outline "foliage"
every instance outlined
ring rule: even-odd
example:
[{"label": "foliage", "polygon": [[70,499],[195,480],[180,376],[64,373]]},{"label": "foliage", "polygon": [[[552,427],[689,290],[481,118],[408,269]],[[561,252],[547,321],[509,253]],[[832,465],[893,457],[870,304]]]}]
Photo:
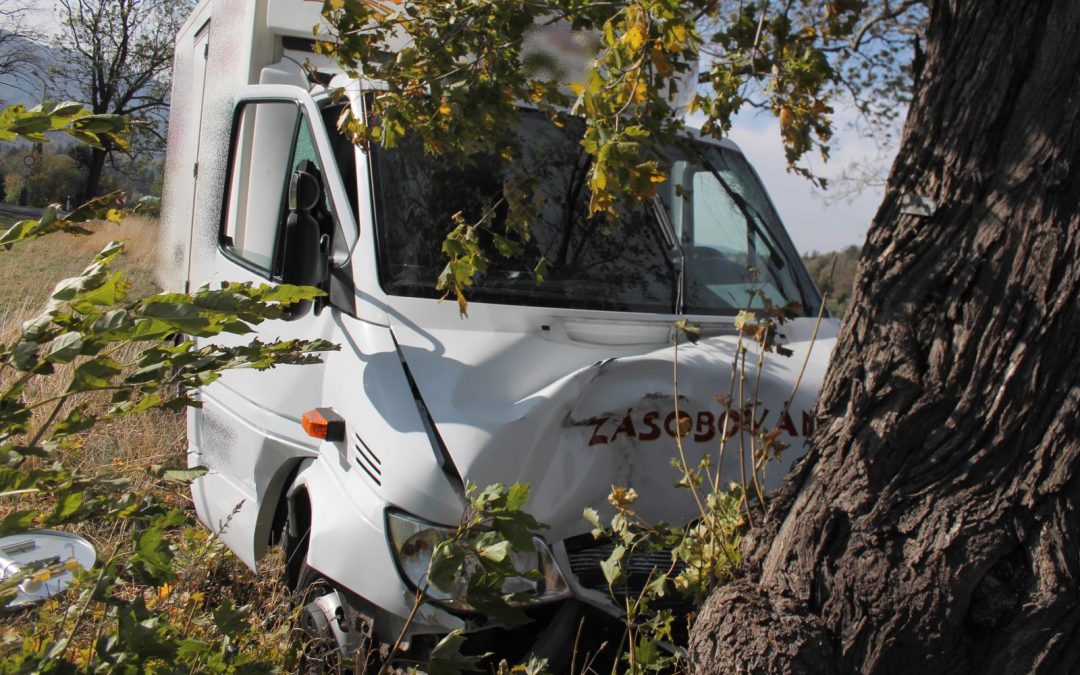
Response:
[{"label": "foliage", "polygon": [[[823,97],[832,100],[845,98],[854,103],[860,114],[860,130],[871,133],[884,143],[891,142],[897,116],[908,104],[913,85],[917,42],[924,31],[929,11],[927,0],[844,0],[746,3],[739,0],[719,0],[716,11],[708,18],[706,31],[715,36],[703,46],[703,52],[712,63],[714,76],[730,68],[736,79],[732,84],[739,87],[743,103],[758,108],[771,108],[771,89],[768,83],[758,86],[776,67],[789,73],[783,86],[789,86],[808,76],[814,77],[815,68],[806,69],[808,53],[798,58],[799,50],[809,44],[818,45],[817,54],[811,58],[826,57],[831,67],[831,76],[822,85]],[[748,54],[736,36],[753,34],[760,46]],[[792,120],[797,119],[800,110],[792,108]]]},{"label": "foliage", "polygon": [[116,150],[138,154],[146,151],[159,152],[163,145],[170,86],[170,72],[175,34],[195,3],[190,0],[60,0],[55,4],[61,28],[53,39],[65,57],[54,74],[55,81],[70,83],[66,95],[84,101],[93,113],[125,116],[134,122],[131,144],[115,144],[115,139],[109,139],[100,146],[93,145],[86,182],[82,192],[85,198],[96,196],[106,157]]},{"label": "foliage", "polygon": [[81,142],[96,148],[103,148],[107,143],[122,148],[127,147],[127,137],[132,128],[128,119],[116,114],[92,114],[79,103],[71,102],[45,103],[28,109],[21,105],[13,105],[0,111],[0,141],[13,141],[19,138],[34,142],[49,142],[46,133],[52,132],[66,134]]},{"label": "foliage", "polygon": [[51,203],[65,202],[66,198],[77,193],[81,186],[83,175],[74,159],[66,154],[45,153],[34,167],[29,182],[29,203],[33,206],[45,206]]},{"label": "foliage", "polygon": [[[383,83],[372,92],[369,118],[360,121],[346,114],[341,123],[359,144],[379,143],[393,148],[406,133],[421,137],[425,150],[464,163],[482,152],[513,166],[517,155],[510,128],[522,104],[548,112],[556,123],[568,110],[587,122],[582,147],[592,160],[588,172],[591,214],[616,221],[624,205],[653,199],[658,184],[666,179],[656,159],[658,148],[678,142],[686,122],[677,112],[680,88],[694,94],[688,106],[704,115],[703,133],[720,138],[729,130],[732,118],[750,100],[747,86],[765,93],[765,105],[780,117],[782,136],[791,169],[817,180],[801,162],[815,148],[826,158],[832,131],[829,98],[837,78],[828,51],[850,37],[865,7],[863,2],[820,2],[742,3],[736,16],[721,15],[730,4],[711,1],[627,0],[602,4],[578,0],[455,2],[417,0],[400,6],[357,0],[323,0],[336,43],[321,43],[319,50],[335,57],[351,76]],[[506,211],[502,232],[494,232],[488,215],[476,223],[447,223],[447,267],[437,282],[457,297],[464,311],[464,291],[486,264],[481,241],[502,237],[528,241],[530,213],[537,208],[528,178],[509,173],[499,207]],[[551,51],[542,49],[545,32],[573,28],[585,44],[578,56],[591,65],[582,73],[566,72]],[[715,60],[700,78],[709,93],[696,90],[701,48],[710,42],[722,46],[727,61]]]},{"label": "foliage", "polygon": [[[855,279],[861,254],[861,246],[850,246],[840,251],[831,253],[820,253],[815,251],[803,256],[803,262],[818,288],[822,290],[829,289],[827,307],[832,316],[843,318],[854,290]],[[835,272],[830,272],[835,257]]]},{"label": "foliage", "polygon": [[[517,483],[510,486],[495,483],[479,491],[474,484],[466,487],[468,505],[456,529],[435,546],[424,581],[417,590],[414,608],[419,606],[430,588],[450,592],[459,584],[466,583],[465,601],[475,610],[492,619],[513,624],[525,624],[530,620],[516,604],[528,598],[524,592],[512,590],[522,585],[513,582],[522,579],[534,581],[540,578],[537,570],[519,570],[512,564],[512,551],[534,551],[533,537],[545,527],[524,511],[530,492],[529,485]],[[433,650],[426,666],[429,675],[457,673],[474,670],[483,658],[490,655],[462,655],[464,639],[458,630],[446,636]],[[386,672],[399,652],[400,640],[392,648],[380,672]],[[405,636],[413,620],[412,615],[401,630],[401,636]],[[539,662],[533,664],[536,673],[543,672],[546,666]]]},{"label": "foliage", "polygon": [[26,182],[25,177],[22,173],[15,171],[11,171],[4,175],[4,187],[5,201],[16,202],[22,189],[24,188]]},{"label": "foliage", "polygon": [[[211,607],[192,594],[166,602],[178,574],[173,563],[190,518],[170,503],[168,485],[187,483],[201,471],[151,467],[158,489],[139,490],[107,471],[84,471],[67,466],[64,461],[92,428],[134,414],[198,404],[187,392],[216,380],[224,370],[317,362],[317,353],[334,347],[323,341],[258,342],[230,348],[194,342],[227,332],[242,335],[264,320],[281,318],[290,304],[320,296],[318,289],[228,284],[187,294],[158,294],[130,297],[131,281],[113,266],[124,247],[115,241],[104,248],[81,274],[57,284],[46,307],[0,346],[0,497],[19,503],[0,520],[0,537],[36,527],[113,524],[131,533],[128,545],[110,553],[86,574],[64,561],[45,561],[0,582],[0,604],[6,604],[29,577],[40,580],[73,573],[75,601],[65,612],[46,613],[55,629],[24,644],[21,652],[6,657],[3,671],[73,670],[138,672],[160,667],[222,671],[267,670],[272,666],[234,646],[251,637],[245,609],[224,598]],[[127,122],[113,116],[93,116],[71,104],[28,110],[16,106],[0,113],[0,137],[36,140],[47,130],[61,131],[89,143],[122,143]],[[62,219],[52,205],[39,220],[18,221],[0,236],[2,249],[58,231],[85,232],[89,220],[121,218],[119,194],[93,200]],[[158,600],[128,595],[132,583],[158,587]]]},{"label": "foliage", "polygon": [[[593,527],[592,536],[613,543],[610,555],[600,565],[613,601],[623,609],[626,648],[621,656],[627,673],[682,672],[688,668],[681,651],[664,646],[678,643],[690,626],[679,626],[674,611],[659,604],[664,598],[678,593],[695,609],[701,606],[711,590],[737,576],[741,562],[741,536],[752,524],[755,507],[760,512],[765,505],[763,478],[766,465],[779,457],[787,445],[780,441],[780,421],[772,429],[746,422],[734,426],[739,430],[731,435],[724,431],[716,459],[708,454],[694,467],[688,463],[682,439],[691,433],[689,423],[680,426],[672,465],[681,476],[677,486],[692,493],[699,515],[689,524],[647,523],[632,508],[639,496],[633,488],[613,487],[608,499],[615,512],[609,522],[603,523],[597,510],[588,507],[583,515]],[[734,322],[739,335],[728,393],[715,396],[724,411],[723,429],[730,429],[729,420],[757,420],[758,388],[767,355],[787,358],[792,352],[782,345],[782,324],[802,312],[794,303],[780,308],[771,303],[760,288],[748,291],[764,308],[758,312],[742,311]],[[655,568],[636,593],[623,585],[631,559],[643,552],[669,552],[671,561],[666,569]],[[726,453],[737,453],[742,479],[727,486],[721,485],[719,469]],[[698,327],[684,320],[677,323],[678,333],[695,343],[701,333]],[[784,411],[794,397],[800,382],[796,380]],[[676,369],[673,397],[678,402],[678,378]],[[679,340],[675,342],[677,369]]]}]

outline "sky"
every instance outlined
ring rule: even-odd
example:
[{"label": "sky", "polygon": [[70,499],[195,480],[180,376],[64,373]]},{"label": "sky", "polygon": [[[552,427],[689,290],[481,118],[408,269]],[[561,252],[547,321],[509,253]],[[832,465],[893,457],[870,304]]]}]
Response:
[{"label": "sky", "polygon": [[[742,112],[734,121],[730,138],[737,143],[761,177],[799,253],[834,251],[853,244],[861,244],[882,197],[882,188],[867,188],[852,199],[827,199],[829,192],[815,188],[807,179],[788,173],[777,119],[769,113]],[[834,178],[854,161],[871,162],[887,170],[892,161],[896,149],[881,152],[874,141],[863,136],[851,128],[855,115],[851,107],[838,104],[834,125],[836,133],[831,142],[831,159],[824,164],[818,154],[810,158],[812,169],[826,178]]]}]

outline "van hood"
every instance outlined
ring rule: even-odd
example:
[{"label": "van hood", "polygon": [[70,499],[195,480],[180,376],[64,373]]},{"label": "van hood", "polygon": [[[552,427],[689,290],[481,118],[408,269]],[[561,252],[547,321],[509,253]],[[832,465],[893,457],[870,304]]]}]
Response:
[{"label": "van hood", "polygon": [[[706,325],[706,335],[697,344],[679,344],[676,388],[674,330],[670,321],[636,321],[547,317],[510,328],[474,317],[457,323],[421,329],[413,322],[392,322],[392,329],[438,432],[463,479],[481,487],[494,483],[528,482],[532,489],[527,511],[551,528],[546,537],[554,541],[590,530],[582,511],[590,506],[610,515],[606,499],[613,486],[634,488],[640,497],[634,509],[649,521],[686,522],[696,514],[692,494],[673,487],[682,475],[671,464],[680,455],[676,438],[680,422],[691,429],[682,441],[687,463],[694,467],[707,453],[721,470],[723,485],[740,477],[740,438],[748,453],[750,418],[726,420],[718,397],[734,392],[733,401],[741,400],[731,372],[738,341],[730,322]],[[769,353],[761,377],[754,423],[770,428],[779,425],[788,448],[767,470],[766,488],[776,487],[794,460],[804,453],[804,440],[812,428],[812,409],[836,335],[836,321],[823,321],[800,386],[786,414],[783,409],[811,346],[813,319],[799,319],[784,326],[785,345],[796,353],[788,359]],[[756,377],[756,352],[749,351],[745,400],[750,401]],[[721,453],[721,428],[733,436]]]}]

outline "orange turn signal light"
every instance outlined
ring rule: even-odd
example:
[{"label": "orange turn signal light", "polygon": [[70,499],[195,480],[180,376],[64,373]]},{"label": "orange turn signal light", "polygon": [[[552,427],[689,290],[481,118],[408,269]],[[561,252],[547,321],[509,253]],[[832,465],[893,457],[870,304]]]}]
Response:
[{"label": "orange turn signal light", "polygon": [[307,435],[315,438],[333,442],[342,441],[345,437],[345,420],[330,408],[318,408],[303,413],[301,420],[301,425]]}]

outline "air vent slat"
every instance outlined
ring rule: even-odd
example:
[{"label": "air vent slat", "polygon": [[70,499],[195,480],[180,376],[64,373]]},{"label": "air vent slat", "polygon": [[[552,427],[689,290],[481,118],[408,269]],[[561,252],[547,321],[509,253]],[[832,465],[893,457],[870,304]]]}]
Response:
[{"label": "air vent slat", "polygon": [[369,477],[377,485],[381,486],[381,461],[378,457],[362,439],[358,434],[354,434],[356,442],[355,447],[355,454],[354,458],[356,463]]}]

